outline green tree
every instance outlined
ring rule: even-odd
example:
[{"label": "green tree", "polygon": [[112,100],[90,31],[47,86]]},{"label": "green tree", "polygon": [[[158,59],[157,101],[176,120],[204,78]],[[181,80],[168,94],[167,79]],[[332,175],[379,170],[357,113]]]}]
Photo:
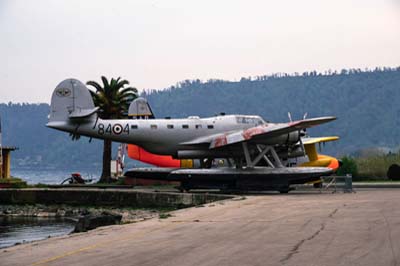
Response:
[{"label": "green tree", "polygon": [[[106,77],[102,76],[102,85],[94,81],[88,81],[87,85],[93,86],[96,90],[96,92],[90,91],[95,105],[99,107],[98,116],[103,119],[117,119],[126,118],[127,116],[129,105],[133,99],[137,98],[137,89],[133,87],[124,87],[130,84],[127,80],[121,80],[120,77],[116,79],[112,78],[110,82],[108,81]],[[112,141],[105,138],[103,149],[103,158],[102,173],[99,182],[104,182],[106,183],[110,182],[111,174],[111,163]]]}]

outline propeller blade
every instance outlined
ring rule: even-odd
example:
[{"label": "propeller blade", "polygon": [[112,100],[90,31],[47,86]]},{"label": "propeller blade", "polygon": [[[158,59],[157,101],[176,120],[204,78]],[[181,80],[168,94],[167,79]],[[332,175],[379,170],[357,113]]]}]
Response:
[{"label": "propeller blade", "polygon": [[289,111],[288,113],[288,117],[290,122],[293,122],[292,119],[291,113]]}]

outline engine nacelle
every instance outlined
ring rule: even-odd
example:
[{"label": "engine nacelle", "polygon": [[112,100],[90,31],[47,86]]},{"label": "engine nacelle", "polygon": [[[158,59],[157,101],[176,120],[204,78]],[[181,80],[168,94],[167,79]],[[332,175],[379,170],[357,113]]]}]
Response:
[{"label": "engine nacelle", "polygon": [[264,144],[271,145],[292,145],[297,143],[300,139],[301,134],[300,133],[299,131],[295,131],[287,134],[281,135],[275,137],[269,138],[264,141]]}]

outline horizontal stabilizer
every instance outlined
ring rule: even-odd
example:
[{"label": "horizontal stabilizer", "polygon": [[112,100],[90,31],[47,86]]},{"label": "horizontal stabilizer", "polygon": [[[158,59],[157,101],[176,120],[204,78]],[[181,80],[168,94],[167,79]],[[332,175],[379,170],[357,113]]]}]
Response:
[{"label": "horizontal stabilizer", "polygon": [[72,112],[69,114],[69,118],[73,119],[77,119],[89,117],[90,116],[98,111],[99,107],[94,107],[96,108],[88,109],[76,109]]}]

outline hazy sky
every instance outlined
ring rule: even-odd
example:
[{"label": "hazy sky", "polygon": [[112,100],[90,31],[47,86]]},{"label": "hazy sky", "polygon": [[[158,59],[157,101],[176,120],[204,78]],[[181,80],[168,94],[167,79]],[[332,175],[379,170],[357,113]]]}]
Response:
[{"label": "hazy sky", "polygon": [[105,1],[93,0],[0,0],[0,102],[49,102],[54,87],[65,78],[74,77],[83,81],[92,80],[100,81],[100,76],[115,77],[121,76],[140,90],[165,88],[185,79],[197,79],[206,80],[212,78],[238,80],[243,76],[253,76],[281,72],[301,72],[309,70],[320,70],[400,65],[400,0],[338,0],[334,1],[306,0],[300,1],[278,0],[204,0],[200,1],[182,0]]}]

